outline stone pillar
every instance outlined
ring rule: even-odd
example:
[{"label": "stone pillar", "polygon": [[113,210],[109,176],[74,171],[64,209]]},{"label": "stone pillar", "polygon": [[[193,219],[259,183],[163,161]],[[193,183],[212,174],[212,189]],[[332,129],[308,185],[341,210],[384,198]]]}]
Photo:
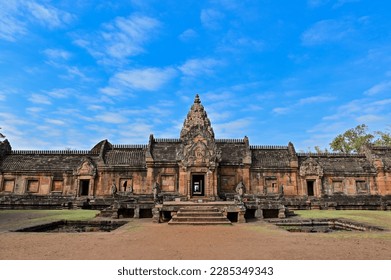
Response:
[{"label": "stone pillar", "polygon": [[237,222],[240,223],[245,223],[246,221],[244,215],[245,217],[245,211],[242,210],[238,212],[238,218]]},{"label": "stone pillar", "polygon": [[140,210],[139,206],[136,206],[134,210],[134,218],[140,218]]},{"label": "stone pillar", "polygon": [[155,206],[152,210],[153,217],[153,221],[154,223],[158,223],[162,222],[161,211],[161,209],[162,205],[155,205]]},{"label": "stone pillar", "polygon": [[255,218],[259,219],[263,219],[263,211],[260,207],[259,205],[258,208],[255,212]]},{"label": "stone pillar", "polygon": [[284,207],[283,205],[279,207],[278,219],[279,218],[286,218],[285,211],[285,205]]}]

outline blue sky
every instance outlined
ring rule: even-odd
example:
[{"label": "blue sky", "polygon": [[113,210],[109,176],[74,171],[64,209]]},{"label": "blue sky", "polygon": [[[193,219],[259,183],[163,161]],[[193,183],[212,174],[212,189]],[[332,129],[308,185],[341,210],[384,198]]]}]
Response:
[{"label": "blue sky", "polygon": [[178,138],[184,120],[197,92],[207,111],[217,138],[243,138],[246,134],[254,145],[286,145],[291,140],[298,151],[317,146],[327,148],[334,136],[361,123],[367,124],[371,130],[390,131],[391,120],[391,1],[343,0],[286,0],[232,1],[228,0],[192,1],[160,1],[156,0],[98,1],[0,0],[0,126],[14,149],[90,149],[101,140],[106,139],[115,144],[146,144],[151,133],[157,138]]}]

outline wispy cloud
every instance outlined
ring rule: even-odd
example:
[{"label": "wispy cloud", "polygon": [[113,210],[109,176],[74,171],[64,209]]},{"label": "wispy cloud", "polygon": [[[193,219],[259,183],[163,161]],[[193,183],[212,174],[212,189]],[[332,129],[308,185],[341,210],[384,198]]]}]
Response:
[{"label": "wispy cloud", "polygon": [[52,6],[48,5],[39,4],[33,1],[28,1],[26,5],[27,10],[31,13],[32,17],[41,24],[50,28],[55,28],[64,26],[70,23],[75,17],[71,14],[67,12],[60,10]]},{"label": "wispy cloud", "polygon": [[202,59],[191,59],[186,61],[183,65],[179,67],[179,70],[186,76],[195,77],[205,75],[210,75],[214,73],[216,67],[221,66],[224,64],[221,60],[219,60],[212,58],[204,58]]},{"label": "wispy cloud", "polygon": [[101,31],[94,34],[86,35],[85,34],[81,35],[74,41],[77,45],[86,49],[94,57],[102,61],[107,57],[114,59],[122,59],[128,57],[135,56],[145,51],[144,45],[156,35],[161,25],[159,21],[150,17],[138,15],[135,14],[128,17],[118,17],[113,21],[109,23],[103,24]]},{"label": "wispy cloud", "polygon": [[116,124],[127,123],[128,121],[128,119],[122,116],[118,113],[114,112],[108,112],[100,114],[94,118],[97,120],[105,123]]},{"label": "wispy cloud", "polygon": [[324,103],[329,102],[335,100],[335,97],[326,95],[319,95],[317,96],[312,96],[299,99],[297,102],[293,103],[289,106],[285,107],[277,107],[272,110],[272,112],[279,115],[286,114],[299,107],[311,104]]},{"label": "wispy cloud", "polygon": [[389,91],[391,92],[391,81],[383,81],[385,82],[381,82],[373,86],[364,92],[364,94],[370,96],[377,95],[377,94]]},{"label": "wispy cloud", "polygon": [[0,39],[11,41],[15,41],[20,37],[28,33],[29,31],[29,25],[34,24],[40,24],[51,29],[64,27],[70,23],[75,19],[74,15],[68,12],[56,8],[46,3],[39,3],[36,1],[22,1],[16,0],[14,1],[2,1],[0,12]]},{"label": "wispy cloud", "polygon": [[57,59],[63,60],[67,60],[71,57],[71,53],[65,50],[61,49],[46,49],[45,48],[44,53],[50,60],[59,60]]},{"label": "wispy cloud", "polygon": [[110,79],[108,87],[101,89],[102,93],[107,93],[110,95],[114,95],[118,93],[119,89],[123,88],[132,90],[136,90],[155,91],[159,89],[164,85],[174,78],[176,74],[176,69],[169,67],[165,68],[150,68],[134,69],[122,71],[117,73]]},{"label": "wispy cloud", "polygon": [[221,22],[224,18],[224,14],[221,12],[215,9],[204,9],[201,11],[200,18],[201,22],[204,27],[208,29],[219,29],[221,25]]},{"label": "wispy cloud", "polygon": [[8,41],[16,41],[16,39],[20,36],[24,35],[27,31],[26,24],[16,18],[9,15],[3,12],[0,12],[0,39],[2,39]]},{"label": "wispy cloud", "polygon": [[346,38],[355,31],[354,24],[351,20],[345,19],[344,20],[328,19],[329,20],[324,20],[316,22],[316,23],[302,34],[302,43],[307,46],[311,46],[318,45],[326,43],[333,43],[338,42]]},{"label": "wispy cloud", "polygon": [[198,35],[196,31],[192,29],[188,29],[186,30],[179,35],[179,39],[182,41],[187,42],[192,40],[193,39],[198,37]]},{"label": "wispy cloud", "polygon": [[48,105],[52,104],[52,103],[48,97],[44,95],[38,94],[32,94],[30,98],[29,99],[30,102],[37,104],[43,104]]}]

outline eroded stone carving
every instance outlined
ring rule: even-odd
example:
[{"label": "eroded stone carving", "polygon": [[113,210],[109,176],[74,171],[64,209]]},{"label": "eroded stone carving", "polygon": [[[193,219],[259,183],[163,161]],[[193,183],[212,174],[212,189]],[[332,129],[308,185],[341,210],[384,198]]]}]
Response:
[{"label": "eroded stone carving", "polygon": [[181,144],[179,149],[177,152],[177,159],[182,167],[197,166],[206,166],[210,168],[215,168],[221,159],[221,151],[216,147],[213,129],[198,95],[196,95],[194,102],[188,114],[183,126],[180,137],[181,137]]},{"label": "eroded stone carving", "polygon": [[300,167],[300,176],[315,176],[322,177],[323,175],[323,169],[316,160],[312,158],[309,158],[303,162]]},{"label": "eroded stone carving", "polygon": [[82,161],[82,162],[75,172],[75,175],[84,175],[95,176],[96,174],[96,168],[92,162],[93,161],[89,158],[84,158]]}]

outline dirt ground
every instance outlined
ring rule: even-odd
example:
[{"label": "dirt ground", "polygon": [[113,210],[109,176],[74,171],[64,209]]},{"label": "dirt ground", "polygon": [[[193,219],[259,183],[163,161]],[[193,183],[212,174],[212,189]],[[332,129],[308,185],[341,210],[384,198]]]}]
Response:
[{"label": "dirt ground", "polygon": [[166,259],[170,260],[223,259],[231,260],[238,259],[272,259],[303,259],[307,260],[334,259],[362,259],[366,260],[377,259],[391,260],[391,232],[351,233],[290,233],[265,222],[254,222],[229,226],[173,226],[153,223],[151,219],[129,220],[129,223],[112,232],[70,233],[22,233],[8,231],[19,227],[24,218],[26,224],[31,217],[7,218],[3,216],[0,221],[0,259],[5,260],[30,259],[42,260],[51,259],[84,259],[99,260],[120,259],[125,260],[129,259],[152,260]]}]

